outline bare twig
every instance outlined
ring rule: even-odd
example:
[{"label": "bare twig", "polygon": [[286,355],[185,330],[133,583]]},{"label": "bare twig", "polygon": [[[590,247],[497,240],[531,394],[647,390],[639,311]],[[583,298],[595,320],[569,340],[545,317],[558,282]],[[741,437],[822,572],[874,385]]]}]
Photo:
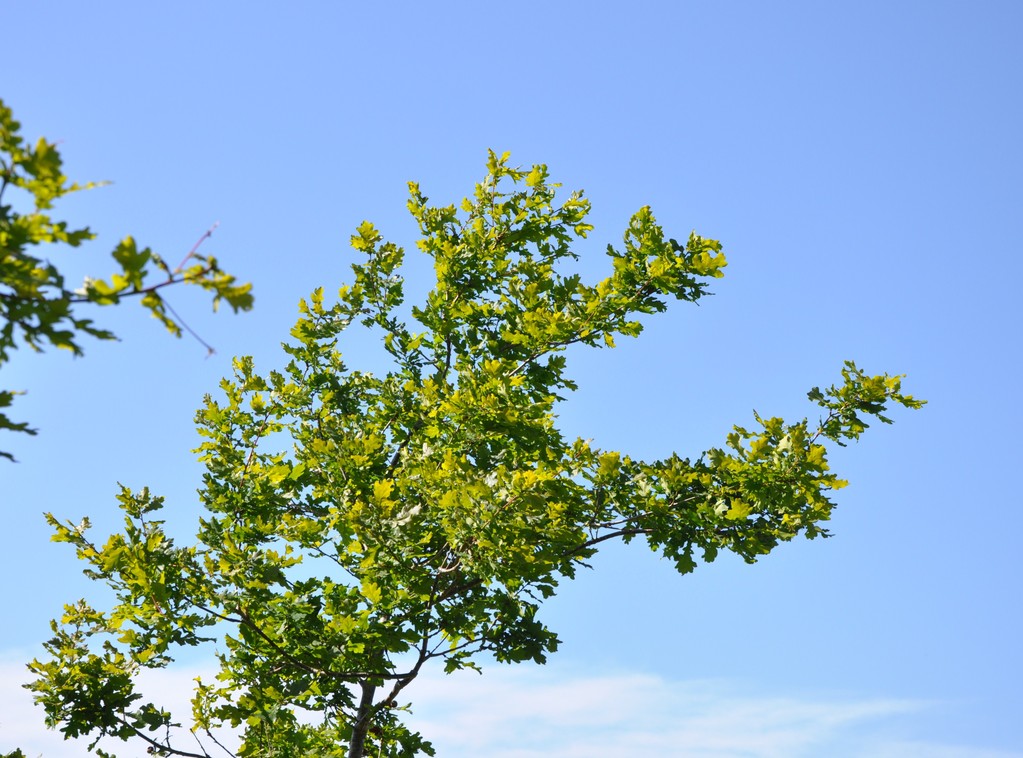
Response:
[{"label": "bare twig", "polygon": [[206,348],[208,357],[216,353],[214,348],[197,334],[188,324],[176,311],[164,297],[163,304],[171,313],[179,324],[195,339]]},{"label": "bare twig", "polygon": [[191,249],[174,270],[175,273],[180,272],[189,259],[193,257],[197,252],[199,248],[204,241],[212,236],[212,234],[221,223],[217,220],[196,242]]}]

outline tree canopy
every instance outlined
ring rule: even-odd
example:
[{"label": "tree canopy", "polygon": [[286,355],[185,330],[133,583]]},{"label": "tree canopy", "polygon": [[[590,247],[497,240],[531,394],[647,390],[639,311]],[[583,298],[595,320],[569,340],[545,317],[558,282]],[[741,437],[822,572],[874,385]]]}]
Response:
[{"label": "tree canopy", "polygon": [[[149,248],[140,248],[132,236],[125,237],[111,253],[118,269],[106,279],[88,277],[77,289],[70,289],[60,268],[35,251],[38,246],[56,244],[76,248],[95,236],[88,227],[74,229],[49,214],[55,202],[66,195],[100,185],[72,183],[63,173],[62,158],[54,143],[41,138],[33,146],[26,143],[11,110],[0,99],[0,368],[12,358],[12,351],[23,345],[39,352],[49,345],[82,355],[81,338],[87,336],[104,340],[116,339],[114,333],[79,315],[82,305],[110,306],[133,297],[177,337],[188,327],[164,298],[164,289],[179,284],[196,285],[212,293],[214,309],[223,300],[236,311],[252,308],[251,284],[239,284],[234,277],[222,270],[216,258],[198,254],[198,246],[211,232],[207,232],[177,266],[173,267]],[[27,422],[15,421],[0,410],[0,430],[36,434]],[[18,390],[0,390],[0,409],[10,407]],[[11,453],[0,451],[0,456],[13,460]],[[4,194],[14,190],[16,198]]]},{"label": "tree canopy", "polygon": [[[868,375],[847,361],[837,385],[808,392],[821,418],[791,422],[758,416],[700,455],[646,461],[563,436],[556,423],[555,407],[576,386],[565,370],[569,346],[614,347],[616,339],[641,334],[641,317],[663,311],[671,300],[697,302],[727,265],[719,242],[692,233],[683,244],[666,236],[647,206],[633,214],[620,245],[607,247],[608,275],[591,284],[569,271],[575,241],[588,235],[589,201],[578,191],[559,202],[544,165],[519,170],[491,152],[485,178],[460,205],[433,206],[414,182],[407,205],[421,232],[418,249],[433,259],[437,281],[422,302],[407,306],[401,274],[404,252],[365,221],[353,236],[353,277],[329,303],[321,288],[301,304],[283,370],[259,373],[250,357],[235,359],[233,375],[197,414],[205,473],[199,494],[204,510],[194,543],[177,545],[161,520],[162,498],[148,490],[119,492],[125,529],[103,541],[90,537],[88,519],[64,522],[49,514],[56,540],[72,543],[91,578],[110,587],[117,600],[105,611],[83,600],[66,606],[30,685],[49,722],[68,736],[139,738],[160,754],[207,757],[219,752],[215,729],[223,725],[241,730],[239,756],[409,756],[434,753],[426,737],[408,729],[401,718],[413,680],[432,661],[448,672],[479,666],[485,660],[543,663],[560,642],[541,617],[541,606],[607,542],[643,540],[685,574],[727,550],[752,563],[788,539],[823,536],[842,480],[829,470],[827,446],[857,440],[873,419],[889,424],[888,405],[918,408],[923,402],[901,392],[901,376]],[[208,646],[220,669],[214,679],[197,681],[190,720],[171,714],[135,688],[140,671],[171,665],[180,647]],[[351,327],[376,330],[391,361],[380,375],[349,368],[341,354],[342,338]]]}]

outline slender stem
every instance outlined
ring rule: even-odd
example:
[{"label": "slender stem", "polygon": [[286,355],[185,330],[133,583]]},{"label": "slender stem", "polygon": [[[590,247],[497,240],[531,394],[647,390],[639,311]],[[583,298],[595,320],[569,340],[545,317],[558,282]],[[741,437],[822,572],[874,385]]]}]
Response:
[{"label": "slender stem", "polygon": [[196,242],[191,249],[174,270],[179,273],[187,261],[197,253],[198,249],[204,241],[212,236],[212,234],[221,223],[217,220]]},{"label": "slender stem", "polygon": [[208,356],[215,354],[215,349],[195,332],[188,324],[176,311],[164,297],[163,302],[164,306],[169,310],[179,324],[195,339],[206,348]]},{"label": "slender stem", "polygon": [[236,758],[236,754],[224,746],[216,737],[209,728],[203,730],[209,738],[219,747],[226,753],[233,758]]}]

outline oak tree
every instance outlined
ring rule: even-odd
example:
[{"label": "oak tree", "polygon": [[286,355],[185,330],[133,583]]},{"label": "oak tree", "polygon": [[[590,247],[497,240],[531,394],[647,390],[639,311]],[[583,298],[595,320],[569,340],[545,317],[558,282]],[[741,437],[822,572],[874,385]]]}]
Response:
[{"label": "oak tree", "polygon": [[[728,550],[751,562],[797,536],[826,536],[833,491],[846,484],[829,470],[827,446],[853,441],[892,404],[918,408],[923,402],[902,393],[899,376],[869,376],[849,361],[836,385],[808,393],[821,418],[791,422],[757,416],[701,455],[646,461],[563,436],[556,423],[555,407],[576,386],[565,371],[569,346],[609,347],[642,331],[641,317],[664,310],[671,299],[696,303],[726,266],[719,242],[693,234],[683,243],[667,237],[646,206],[630,218],[621,246],[607,246],[608,275],[592,284],[567,270],[577,238],[587,237],[589,203],[579,191],[559,202],[544,165],[521,170],[491,152],[486,177],[460,205],[436,206],[412,183],[408,206],[421,231],[418,248],[432,259],[437,280],[422,302],[406,307],[401,273],[404,253],[366,221],[351,239],[360,255],[351,279],[330,303],[321,289],[301,304],[283,370],[259,373],[250,357],[235,360],[233,375],[197,414],[205,474],[199,495],[205,511],[192,544],[175,544],[160,517],[163,500],[147,490],[119,492],[125,529],[103,541],[90,538],[88,520],[67,523],[48,515],[58,540],[72,543],[92,578],[109,586],[117,599],[107,611],[82,601],[66,606],[30,685],[49,722],[67,735],[142,739],[157,754],[204,757],[220,753],[214,729],[225,725],[240,730],[239,756],[409,756],[434,752],[426,738],[404,726],[401,716],[416,677],[432,663],[448,672],[479,666],[482,660],[544,662],[560,641],[539,615],[543,603],[608,541],[644,541],[684,573]],[[134,686],[139,671],[170,665],[180,648],[205,645],[214,651],[218,674],[197,682],[188,720],[143,697]],[[348,367],[340,349],[347,328],[377,330],[391,367],[378,375]]]}]

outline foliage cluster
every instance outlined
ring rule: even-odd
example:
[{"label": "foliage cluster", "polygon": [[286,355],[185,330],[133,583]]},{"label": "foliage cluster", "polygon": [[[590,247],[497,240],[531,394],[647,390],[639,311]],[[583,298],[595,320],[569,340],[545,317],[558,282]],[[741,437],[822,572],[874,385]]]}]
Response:
[{"label": "foliage cluster", "polygon": [[[825,536],[834,490],[846,484],[829,470],[826,444],[853,441],[892,404],[915,408],[922,402],[902,393],[900,376],[871,376],[847,362],[839,385],[809,392],[822,414],[819,423],[756,417],[754,427],[735,427],[723,444],[697,456],[644,461],[564,436],[556,424],[555,406],[575,385],[566,372],[566,347],[613,347],[617,338],[641,333],[641,317],[664,310],[671,299],[696,303],[726,266],[719,242],[693,234],[683,244],[666,237],[648,207],[631,217],[621,247],[608,246],[609,275],[593,284],[565,271],[575,241],[590,233],[588,200],[578,191],[559,203],[545,165],[521,171],[491,152],[486,177],[460,205],[436,206],[412,183],[408,207],[422,232],[417,247],[433,259],[437,283],[419,305],[405,305],[401,250],[366,221],[351,239],[361,258],[333,303],[319,289],[301,305],[284,369],[260,375],[249,357],[235,360],[234,374],[197,414],[205,476],[199,495],[205,510],[194,544],[175,545],[159,516],[164,501],[146,489],[119,493],[125,530],[101,541],[90,538],[88,520],[63,522],[49,515],[57,540],[72,544],[92,578],[109,586],[118,599],[107,612],[82,601],[66,606],[30,685],[51,724],[68,736],[140,738],[159,754],[206,757],[218,752],[215,729],[224,725],[241,730],[240,756],[410,756],[434,751],[426,739],[402,724],[407,688],[431,661],[450,671],[478,666],[484,653],[504,662],[545,661],[560,641],[540,617],[541,605],[609,540],[644,540],[686,574],[726,549],[751,562],[798,535]],[[177,647],[212,645],[220,672],[196,683],[188,744],[172,725],[183,723],[136,691],[136,674],[172,663]],[[381,376],[350,369],[339,350],[343,334],[354,324],[378,331],[392,367]]]}]

